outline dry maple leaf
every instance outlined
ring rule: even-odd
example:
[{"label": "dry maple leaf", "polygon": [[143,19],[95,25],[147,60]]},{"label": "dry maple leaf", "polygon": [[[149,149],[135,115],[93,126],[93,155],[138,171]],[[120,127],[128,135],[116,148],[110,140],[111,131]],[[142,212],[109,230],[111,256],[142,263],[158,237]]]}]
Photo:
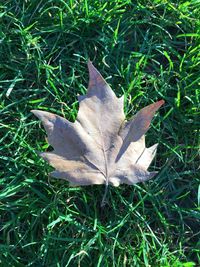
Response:
[{"label": "dry maple leaf", "polygon": [[48,136],[48,142],[55,150],[39,154],[56,169],[50,174],[54,177],[64,179],[69,181],[71,185],[75,185],[82,186],[96,184],[103,184],[117,186],[124,183],[130,185],[148,180],[154,176],[157,172],[148,172],[147,170],[156,152],[157,144],[147,148],[145,146],[145,134],[155,113],[165,101],[161,100],[146,107],[140,110],[130,121],[126,122],[123,107],[124,97],[117,98],[115,94],[110,87],[90,61],[88,62],[89,74],[89,87],[86,95],[79,97],[79,109],[76,121],[71,122],[57,115],[48,112],[37,110],[32,111],[42,122]]}]

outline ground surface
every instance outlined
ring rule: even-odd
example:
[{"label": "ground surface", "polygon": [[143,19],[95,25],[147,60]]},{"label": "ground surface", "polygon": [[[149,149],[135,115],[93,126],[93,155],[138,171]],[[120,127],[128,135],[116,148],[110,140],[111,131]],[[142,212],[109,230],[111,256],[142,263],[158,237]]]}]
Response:
[{"label": "ground surface", "polygon": [[[5,0],[0,2],[0,113],[0,172],[1,176],[0,185],[0,266],[46,266],[50,267],[73,266],[109,266],[160,266],[185,267],[200,266],[200,246],[199,207],[200,203],[199,176],[199,136],[200,122],[199,118],[200,84],[200,4],[199,0],[185,1],[167,1],[162,0],[142,1],[86,1],[63,0],[55,1]],[[92,60],[110,84],[118,96],[125,94],[126,98],[125,111],[128,117],[143,107],[162,98],[166,103],[156,115],[147,134],[147,145],[160,144],[156,157],[150,169],[159,171],[159,175],[154,179],[144,184],[109,189],[108,198],[109,204],[103,209],[99,208],[105,186],[95,186],[79,188],[69,188],[67,182],[56,180],[48,177],[48,172],[52,169],[36,153],[49,149],[45,137],[45,133],[38,120],[30,113],[31,109],[49,110],[74,121],[78,108],[77,95],[85,93],[88,81],[88,74],[86,64],[88,57]]]}]

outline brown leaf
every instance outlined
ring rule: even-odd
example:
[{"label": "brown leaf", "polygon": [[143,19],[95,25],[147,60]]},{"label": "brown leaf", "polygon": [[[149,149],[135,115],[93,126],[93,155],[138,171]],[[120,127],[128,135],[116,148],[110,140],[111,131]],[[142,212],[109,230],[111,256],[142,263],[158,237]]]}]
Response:
[{"label": "brown leaf", "polygon": [[154,176],[157,172],[148,172],[147,170],[156,152],[157,144],[149,148],[145,147],[145,134],[156,111],[163,105],[164,101],[161,100],[142,109],[128,122],[125,121],[125,117],[123,109],[123,97],[118,99],[110,87],[90,61],[88,62],[89,74],[89,87],[86,95],[79,97],[79,110],[77,118],[74,123],[54,114],[39,110],[32,111],[42,122],[47,133],[49,144],[55,149],[51,152],[41,153],[41,156],[56,169],[50,174],[54,177],[64,179],[69,181],[71,185],[110,184],[114,186],[118,186],[124,183],[129,185],[148,180]]}]

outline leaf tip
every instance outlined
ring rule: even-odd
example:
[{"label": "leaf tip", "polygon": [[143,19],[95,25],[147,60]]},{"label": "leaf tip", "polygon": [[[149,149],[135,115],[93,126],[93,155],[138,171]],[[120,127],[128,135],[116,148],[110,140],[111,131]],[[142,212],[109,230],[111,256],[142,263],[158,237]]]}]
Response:
[{"label": "leaf tip", "polygon": [[93,64],[90,60],[89,58],[87,65],[88,65],[88,67],[90,78],[92,77],[96,77],[95,78],[100,75],[99,71],[95,68]]},{"label": "leaf tip", "polygon": [[160,107],[165,104],[165,102],[162,98],[162,100],[159,100],[157,103],[158,107]]},{"label": "leaf tip", "polygon": [[94,67],[93,63],[89,60],[88,61],[87,65],[88,63],[89,77],[89,89],[93,87],[99,87],[103,85],[108,84],[106,82],[98,70]]},{"label": "leaf tip", "polygon": [[41,111],[39,110],[31,110],[31,114],[32,113],[37,117],[40,119],[41,117]]},{"label": "leaf tip", "polygon": [[88,70],[90,67],[90,65],[93,65],[90,59],[88,58],[87,64],[88,66]]},{"label": "leaf tip", "polygon": [[35,116],[39,118],[39,112],[41,111],[37,110],[31,110],[30,112],[34,114]]}]

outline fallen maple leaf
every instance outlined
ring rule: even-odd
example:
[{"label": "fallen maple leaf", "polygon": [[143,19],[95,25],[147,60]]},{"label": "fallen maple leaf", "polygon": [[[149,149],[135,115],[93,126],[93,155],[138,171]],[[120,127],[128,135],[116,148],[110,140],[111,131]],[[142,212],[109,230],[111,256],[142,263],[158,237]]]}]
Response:
[{"label": "fallen maple leaf", "polygon": [[148,172],[147,170],[156,152],[157,144],[149,148],[145,147],[145,134],[155,113],[165,101],[161,100],[146,107],[140,110],[130,121],[126,122],[123,107],[124,97],[118,99],[110,87],[90,61],[88,62],[89,74],[89,87],[86,95],[79,97],[79,110],[77,118],[75,122],[71,122],[57,115],[48,112],[37,110],[31,110],[42,122],[47,132],[49,144],[55,149],[53,151],[39,154],[56,169],[50,174],[54,177],[64,179],[69,181],[71,185],[76,185],[80,186],[96,184],[103,184],[117,186],[124,183],[130,185],[148,180],[154,176],[157,172]]}]

